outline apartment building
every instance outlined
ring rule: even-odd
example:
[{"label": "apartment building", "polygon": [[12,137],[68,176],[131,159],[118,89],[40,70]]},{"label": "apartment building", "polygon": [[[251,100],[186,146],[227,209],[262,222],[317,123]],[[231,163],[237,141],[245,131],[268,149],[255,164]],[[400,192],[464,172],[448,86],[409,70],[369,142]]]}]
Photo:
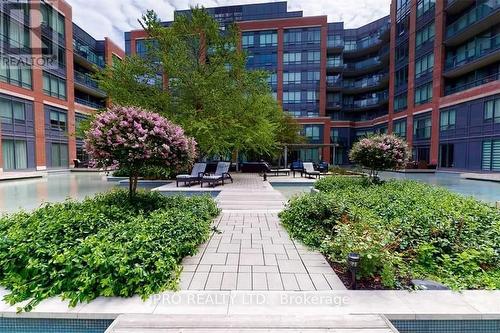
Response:
[{"label": "apartment building", "polygon": [[[323,160],[337,164],[349,164],[347,153],[354,142],[361,137],[375,133],[394,133],[406,139],[412,147],[414,160],[422,166],[433,165],[441,169],[487,171],[500,171],[500,83],[499,79],[500,59],[500,0],[393,0],[389,15],[356,29],[345,29],[343,22],[328,22],[327,15],[304,17],[301,11],[287,11],[287,2],[280,2],[207,8],[208,12],[220,23],[222,29],[235,22],[241,30],[241,46],[248,54],[248,69],[267,69],[270,73],[269,83],[276,98],[286,112],[298,119],[310,144],[291,151],[291,158],[315,161]],[[139,30],[125,32],[126,54],[140,54],[145,51],[146,32]],[[176,11],[176,16],[187,11]]]},{"label": "apartment building", "polygon": [[0,72],[0,172],[55,169],[72,167],[74,159],[86,160],[83,148],[83,140],[76,132],[79,123],[97,109],[106,106],[106,94],[98,88],[91,74],[123,58],[125,54],[123,50],[108,38],[98,41],[72,22],[72,7],[63,0],[52,1],[5,1],[0,4],[0,34],[2,39],[0,53],[1,63]]}]

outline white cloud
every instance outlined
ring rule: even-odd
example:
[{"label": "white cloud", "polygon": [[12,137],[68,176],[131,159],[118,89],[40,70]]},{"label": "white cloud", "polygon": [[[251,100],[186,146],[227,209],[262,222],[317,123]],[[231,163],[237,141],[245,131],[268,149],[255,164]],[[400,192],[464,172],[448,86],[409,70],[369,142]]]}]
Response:
[{"label": "white cloud", "polygon": [[[242,4],[270,2],[270,0],[67,0],[73,8],[73,21],[97,39],[102,39],[107,36],[124,47],[124,32],[140,28],[138,20],[145,11],[149,9],[155,10],[163,21],[172,20],[174,9],[185,9],[198,4],[208,7]],[[346,28],[356,28],[389,14],[390,0],[288,0],[288,11],[303,10],[304,16],[323,15],[328,15],[328,22],[344,21]]]}]

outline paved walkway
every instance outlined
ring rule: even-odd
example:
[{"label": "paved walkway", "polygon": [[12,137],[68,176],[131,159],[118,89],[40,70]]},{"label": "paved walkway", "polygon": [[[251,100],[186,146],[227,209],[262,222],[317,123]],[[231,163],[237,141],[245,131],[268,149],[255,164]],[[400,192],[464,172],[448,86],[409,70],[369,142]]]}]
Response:
[{"label": "paved walkway", "polygon": [[221,191],[216,200],[223,213],[213,222],[216,230],[207,243],[202,245],[198,254],[183,260],[184,270],[181,276],[181,289],[196,290],[247,290],[262,291],[273,290],[282,291],[345,290],[344,286],[325,259],[322,254],[308,249],[298,242],[292,240],[280,223],[277,213],[284,207],[286,200],[282,194],[255,174],[235,174],[234,183],[218,187]]}]

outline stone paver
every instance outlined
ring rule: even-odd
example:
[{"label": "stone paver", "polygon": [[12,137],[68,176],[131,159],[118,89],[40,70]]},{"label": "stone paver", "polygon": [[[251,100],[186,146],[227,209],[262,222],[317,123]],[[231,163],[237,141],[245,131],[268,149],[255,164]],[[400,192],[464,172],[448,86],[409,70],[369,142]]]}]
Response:
[{"label": "stone paver", "polygon": [[322,255],[291,239],[280,223],[278,213],[283,207],[286,199],[268,183],[256,175],[236,174],[234,183],[218,187],[221,192],[216,199],[223,212],[214,222],[214,226],[217,230],[205,245],[200,246],[200,251],[196,256],[185,258],[183,262],[185,274],[181,275],[181,288],[193,290],[287,290],[291,291],[312,290],[343,290],[345,287]]}]

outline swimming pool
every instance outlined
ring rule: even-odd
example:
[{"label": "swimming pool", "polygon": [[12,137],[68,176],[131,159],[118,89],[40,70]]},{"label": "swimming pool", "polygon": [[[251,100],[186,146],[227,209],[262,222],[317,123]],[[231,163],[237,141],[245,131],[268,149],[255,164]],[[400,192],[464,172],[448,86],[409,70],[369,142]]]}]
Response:
[{"label": "swimming pool", "polygon": [[500,332],[500,320],[394,320],[392,323],[400,333],[496,333]]},{"label": "swimming pool", "polygon": [[104,333],[106,329],[110,326],[113,320],[67,319],[20,318],[0,318],[0,332],[5,333]]}]

